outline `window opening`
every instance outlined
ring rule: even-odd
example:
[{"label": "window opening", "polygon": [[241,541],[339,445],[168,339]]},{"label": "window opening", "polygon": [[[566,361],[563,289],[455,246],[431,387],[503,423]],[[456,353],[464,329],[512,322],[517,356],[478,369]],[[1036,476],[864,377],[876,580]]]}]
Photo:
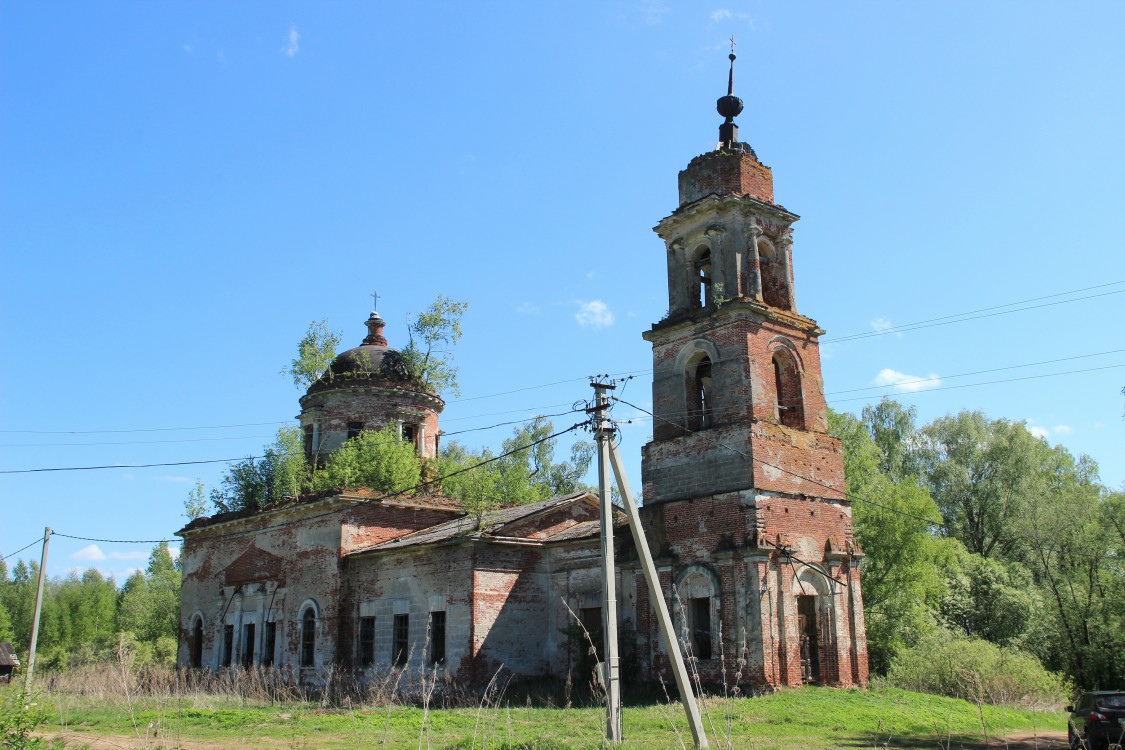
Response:
[{"label": "window opening", "polygon": [[193,622],[190,652],[190,666],[198,669],[202,667],[203,628],[201,619],[197,618]]},{"label": "window opening", "polygon": [[792,357],[779,351],[773,358],[773,363],[775,379],[776,407],[778,418],[782,425],[793,428],[800,428],[804,427],[803,404],[799,374]]},{"label": "window opening", "polygon": [[347,424],[347,439],[352,439],[358,436],[364,430],[364,423],[360,421],[349,421]]},{"label": "window opening", "polygon": [[375,631],[375,617],[360,617],[359,640],[359,648],[358,659],[360,666],[369,666],[374,663]]},{"label": "window opening", "polygon": [[693,300],[694,307],[699,308],[709,306],[712,302],[712,270],[710,250],[704,249],[694,263],[696,274],[697,290]]},{"label": "window opening", "polygon": [[693,653],[696,658],[702,660],[712,658],[711,605],[711,597],[703,597],[689,599],[689,635]]},{"label": "window opening", "polygon": [[416,426],[412,424],[402,424],[401,429],[401,439],[405,442],[413,444],[416,442]]},{"label": "window opening", "polygon": [[311,458],[313,453],[313,426],[311,425],[305,425],[303,429],[303,444],[305,453],[307,457]]},{"label": "window opening", "polygon": [[409,656],[409,614],[395,614],[393,622],[393,664],[396,666],[402,666],[407,663]]},{"label": "window opening", "polygon": [[276,622],[267,622],[265,625],[263,651],[260,664],[264,667],[272,666],[274,662],[274,656],[276,645]]},{"label": "window opening", "polygon": [[810,683],[819,682],[820,675],[819,643],[816,610],[816,596],[808,595],[799,595],[797,599],[798,607],[798,633],[802,678],[803,682]]},{"label": "window opening", "polygon": [[302,617],[300,667],[312,667],[314,664],[316,635],[315,634],[316,618],[314,610],[310,607],[305,609]]},{"label": "window opening", "polygon": [[604,647],[604,634],[601,607],[588,607],[579,609],[579,619],[581,623],[581,632],[577,634],[576,645],[579,656],[577,665],[580,680],[584,683],[589,682],[599,661],[598,655]]},{"label": "window opening", "polygon": [[713,426],[714,418],[713,414],[712,365],[710,358],[705,355],[694,367],[688,378],[688,394],[687,427],[691,430],[697,430],[706,429]]},{"label": "window opening", "polygon": [[233,651],[233,645],[234,625],[226,625],[224,628],[222,663],[222,667],[230,667],[232,663]]},{"label": "window opening", "polygon": [[446,656],[446,611],[441,611],[430,612],[430,628],[429,661],[431,665],[444,664]]},{"label": "window opening", "polygon": [[252,623],[246,623],[243,628],[242,658],[241,660],[243,668],[249,668],[253,666],[254,662],[255,632],[257,627]]}]

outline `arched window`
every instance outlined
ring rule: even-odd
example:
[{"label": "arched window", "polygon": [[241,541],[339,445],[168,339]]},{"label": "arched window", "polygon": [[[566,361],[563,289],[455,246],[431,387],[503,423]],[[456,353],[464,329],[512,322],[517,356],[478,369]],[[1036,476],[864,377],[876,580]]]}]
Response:
[{"label": "arched window", "polygon": [[803,398],[799,372],[794,358],[788,351],[780,350],[773,355],[772,361],[774,370],[777,418],[783,426],[795,428],[804,428]]},{"label": "arched window", "polygon": [[197,669],[202,668],[203,632],[202,617],[196,616],[193,620],[189,645],[190,654],[189,655],[190,666]]},{"label": "arched window", "polygon": [[692,298],[692,305],[695,310],[710,305],[712,301],[712,266],[710,248],[702,247],[696,252],[696,258],[693,263],[696,278],[695,287]]},{"label": "arched window", "polygon": [[712,368],[711,360],[707,355],[703,355],[688,366],[686,382],[687,388],[687,404],[686,425],[689,430],[701,430],[714,426],[714,416]]},{"label": "arched window", "polygon": [[302,617],[301,632],[300,667],[310,667],[314,666],[316,635],[315,631],[316,625],[316,614],[313,607],[309,606],[304,611]]}]

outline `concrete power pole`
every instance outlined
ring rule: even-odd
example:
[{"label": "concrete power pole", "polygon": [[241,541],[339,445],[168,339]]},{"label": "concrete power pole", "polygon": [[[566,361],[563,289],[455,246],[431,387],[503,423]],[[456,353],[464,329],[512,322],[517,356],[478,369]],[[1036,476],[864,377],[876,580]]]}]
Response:
[{"label": "concrete power pole", "polygon": [[[607,679],[607,717],[609,729],[608,738],[615,742],[621,740],[616,618],[615,576],[613,554],[612,504],[609,497],[609,471],[611,466],[620,493],[634,543],[640,558],[649,593],[650,604],[655,608],[659,627],[696,748],[709,748],[709,742],[704,729],[699,708],[651,552],[620,457],[612,440],[614,430],[608,416],[608,390],[614,389],[614,385],[594,381],[591,385],[595,389],[596,399],[594,408],[599,454],[599,489],[601,497],[601,527],[605,560],[606,604],[602,614],[606,619],[606,647]],[[610,642],[611,625],[614,638]]]},{"label": "concrete power pole", "polygon": [[595,390],[594,422],[598,453],[599,494],[600,498],[600,525],[603,562],[603,609],[604,658],[603,679],[606,692],[607,738],[612,744],[622,741],[620,685],[620,664],[618,650],[616,580],[614,553],[614,515],[611,495],[610,456],[613,430],[606,413],[609,405],[607,391],[615,386],[594,381],[591,385]]},{"label": "concrete power pole", "polygon": [[46,573],[47,560],[49,540],[52,533],[50,528],[46,526],[44,535],[40,568],[39,572],[37,592],[34,609],[32,628],[29,650],[28,665],[25,686],[25,691],[30,692],[32,684],[35,662],[37,641]]}]

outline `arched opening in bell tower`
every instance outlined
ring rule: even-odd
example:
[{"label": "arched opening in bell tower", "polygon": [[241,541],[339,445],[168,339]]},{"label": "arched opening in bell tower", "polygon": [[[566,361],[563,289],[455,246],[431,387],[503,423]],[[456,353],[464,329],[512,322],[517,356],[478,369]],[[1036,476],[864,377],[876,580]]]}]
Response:
[{"label": "arched opening in bell tower", "polygon": [[789,300],[787,278],[783,261],[780,254],[768,240],[762,239],[757,244],[759,260],[762,298],[766,305],[773,307],[785,309],[789,308]]},{"label": "arched opening in bell tower", "polygon": [[687,409],[686,427],[690,430],[695,431],[710,428],[714,422],[712,363],[710,357],[702,353],[688,363],[686,383],[687,388],[686,401]]},{"label": "arched opening in bell tower", "polygon": [[712,301],[712,262],[710,249],[704,245],[697,249],[693,263],[695,281],[692,296],[692,309],[699,309],[709,306]]},{"label": "arched opening in bell tower", "polygon": [[778,421],[785,426],[799,429],[804,427],[803,398],[799,371],[795,359],[791,353],[783,349],[775,352],[772,358],[775,384],[775,406]]}]

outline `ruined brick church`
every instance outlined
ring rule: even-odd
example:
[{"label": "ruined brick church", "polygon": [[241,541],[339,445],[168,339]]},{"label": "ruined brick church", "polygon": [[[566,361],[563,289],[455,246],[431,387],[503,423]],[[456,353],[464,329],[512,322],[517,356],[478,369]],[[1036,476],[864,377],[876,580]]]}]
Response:
[{"label": "ruined brick church", "polygon": [[[867,684],[868,669],[860,577],[861,553],[854,541],[840,442],[829,435],[815,321],[797,312],[794,290],[792,224],[799,218],[774,201],[772,172],[739,137],[734,119],[743,109],[730,84],[717,106],[723,121],[717,148],[693,159],[679,175],[679,206],[654,228],[665,244],[669,313],[642,336],[653,345],[653,437],[643,448],[641,518],[681,640],[704,681],[736,681],[755,688],[813,683],[843,686]],[[242,665],[287,668],[314,683],[330,665],[363,672],[430,665],[452,679],[480,682],[502,667],[518,678],[567,676],[582,668],[584,648],[574,648],[575,619],[598,631],[602,602],[598,497],[580,493],[495,511],[479,524],[454,501],[441,495],[385,496],[359,490],[309,496],[254,512],[227,513],[196,519],[178,532],[183,539],[179,664],[213,670]],[[361,431],[394,425],[425,459],[438,451],[441,398],[409,380],[376,312],[359,347],[343,352],[300,400],[305,451],[311,460],[330,452]],[[649,681],[669,679],[668,664],[631,536],[621,527],[616,535],[618,623],[626,676]]]}]

